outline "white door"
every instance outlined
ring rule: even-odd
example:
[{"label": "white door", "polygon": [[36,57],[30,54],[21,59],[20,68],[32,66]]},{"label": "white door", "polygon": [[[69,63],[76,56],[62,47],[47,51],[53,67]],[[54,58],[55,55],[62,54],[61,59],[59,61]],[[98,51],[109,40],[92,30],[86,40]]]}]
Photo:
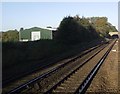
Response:
[{"label": "white door", "polygon": [[33,41],[41,39],[40,38],[40,31],[36,31],[38,32],[34,31],[32,32],[31,33],[31,40]]}]

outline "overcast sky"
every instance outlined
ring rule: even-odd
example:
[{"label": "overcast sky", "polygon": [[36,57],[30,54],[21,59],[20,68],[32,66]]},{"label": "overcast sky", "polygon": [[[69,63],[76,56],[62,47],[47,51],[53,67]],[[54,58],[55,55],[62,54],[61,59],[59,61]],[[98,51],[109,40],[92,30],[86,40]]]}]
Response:
[{"label": "overcast sky", "polygon": [[57,2],[56,3],[50,2],[43,2],[45,3],[39,2],[3,2],[2,5],[2,28],[0,28],[0,31],[4,31],[12,29],[17,29],[18,31],[21,27],[26,28],[30,28],[35,26],[42,27],[52,26],[53,27],[58,27],[60,23],[60,22],[63,18],[64,17],[69,15],[74,16],[77,14],[81,17],[83,16],[88,17],[94,17],[98,16],[100,17],[105,16],[103,17],[108,17],[108,21],[112,24],[116,26],[117,29],[118,27],[118,3],[116,2],[102,2],[104,3],[96,2],[78,2],[74,3],[68,2],[61,2],[63,3]]}]

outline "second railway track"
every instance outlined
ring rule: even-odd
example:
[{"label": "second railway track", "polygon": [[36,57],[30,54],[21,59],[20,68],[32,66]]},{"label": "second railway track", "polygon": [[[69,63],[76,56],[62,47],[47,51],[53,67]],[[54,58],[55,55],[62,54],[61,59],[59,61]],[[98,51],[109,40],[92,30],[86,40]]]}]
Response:
[{"label": "second railway track", "polygon": [[[51,71],[51,75],[50,72],[45,74],[42,76],[34,79],[14,89],[7,93],[10,94],[16,94],[20,93],[22,94],[23,92],[26,93],[39,93],[37,94],[41,93],[43,93],[47,92],[45,93],[58,92],[76,92],[73,90],[76,90],[79,86],[74,86],[76,84],[74,84],[72,82],[74,82],[79,78],[81,79],[81,84],[82,82],[89,73],[97,63],[98,62],[94,60],[94,56],[95,58],[98,54],[100,56],[104,55],[104,54],[110,46],[114,44],[107,45],[109,44],[105,44],[105,45],[98,47],[95,49],[90,51],[89,54],[84,55],[83,57],[78,59],[79,58],[76,58],[72,60],[71,60],[70,64],[67,65],[67,64],[58,69],[54,70]],[[77,77],[75,76],[76,79],[72,80],[67,80],[73,78],[75,77],[73,75],[77,75]],[[64,83],[68,83],[68,87],[67,85],[65,85],[67,88],[63,87],[64,86]],[[90,63],[91,60],[95,61],[94,63]],[[80,85],[80,83],[76,82],[77,84],[78,85]],[[71,88],[71,90],[69,87],[73,87],[74,89]],[[72,83],[73,84],[71,84],[68,82],[71,82]],[[109,47],[105,47],[108,45]],[[70,86],[69,85],[74,85],[73,86]],[[89,62],[89,63],[86,62],[90,61]],[[63,86],[61,86],[62,84]],[[101,53],[103,54],[100,54]],[[99,62],[99,59],[98,60]]]},{"label": "second railway track", "polygon": [[96,74],[102,64],[111,50],[115,43],[115,40],[110,46],[108,49],[106,49],[105,53],[101,53],[103,54],[101,58],[99,60],[98,58],[98,63],[96,59],[95,63],[94,60],[96,58],[94,58],[88,62],[90,63],[88,64],[87,64],[81,68],[79,67],[64,78],[56,84],[46,92],[45,93],[45,94],[56,93],[54,94],[59,93],[65,93],[80,94],[84,94],[87,89],[89,86],[92,80]]}]

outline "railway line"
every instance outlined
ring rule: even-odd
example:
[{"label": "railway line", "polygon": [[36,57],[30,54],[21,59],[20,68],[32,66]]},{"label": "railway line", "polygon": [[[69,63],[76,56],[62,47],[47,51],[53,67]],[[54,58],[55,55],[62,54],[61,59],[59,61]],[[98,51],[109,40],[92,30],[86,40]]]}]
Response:
[{"label": "railway line", "polygon": [[[89,86],[92,80],[102,64],[112,48],[114,44],[112,45],[111,45],[109,49],[107,51],[100,59],[94,67],[93,67],[90,65],[89,64],[94,62],[88,62],[90,63],[85,66],[84,65],[84,69],[83,68],[81,69],[79,68],[74,71],[68,76],[66,76],[65,81],[63,78],[63,81],[60,81],[59,84],[57,84],[49,90],[46,92],[46,94],[51,93],[66,92],[78,94],[84,94],[87,89]],[[84,71],[82,70],[86,71],[84,73],[86,74],[81,73]],[[85,69],[86,68],[88,68],[89,66],[89,69]],[[91,67],[93,68],[90,68]]]},{"label": "railway line", "polygon": [[[28,82],[17,87],[5,93],[9,94],[22,93],[41,93],[46,93],[64,92],[68,92],[68,91],[73,93],[74,92],[78,93],[79,92],[85,92],[86,88],[98,70],[100,66],[103,62],[106,57],[113,46],[115,42],[115,40],[108,44],[100,45],[91,49],[88,51],[72,59],[57,67],[56,67],[42,75],[41,75],[38,77],[29,81]],[[94,59],[98,58],[97,59],[97,60]]]},{"label": "railway line", "polygon": [[[82,57],[84,55],[97,48],[103,44],[98,42],[98,45],[95,46],[91,48],[90,44],[89,46],[88,47],[89,49],[85,48],[88,49],[84,51],[79,54],[78,55],[71,58],[66,59],[55,64],[56,65],[51,66],[51,62],[49,65],[49,63],[44,66],[50,66],[52,67],[45,68],[45,69],[41,71],[40,69],[38,70],[39,69],[33,70],[32,71],[34,73],[31,74],[19,79],[19,80],[13,82],[7,85],[7,88],[6,86],[4,87],[3,88],[3,92],[5,92],[9,91],[14,88],[20,86],[20,85],[30,81],[32,79],[36,78],[37,77],[38,79],[38,75],[40,77],[39,75],[43,74],[43,75],[47,73],[45,72],[49,73],[51,71],[48,71],[52,69],[52,70],[56,69],[60,66],[62,65],[63,66],[68,63],[75,59],[79,58],[77,57]],[[7,82],[11,81],[11,79],[7,80],[9,81],[5,81]],[[91,44],[93,43],[89,43]],[[89,47],[90,45],[90,48]],[[37,70],[39,71],[36,71]],[[30,72],[31,73],[31,70]],[[18,76],[19,78],[19,75]],[[3,84],[4,86],[4,83]]]},{"label": "railway line", "polygon": [[[32,62],[39,63],[30,70],[25,71],[21,73],[18,74],[20,75],[16,75],[16,73],[14,76],[13,72],[10,76],[9,70],[6,69],[7,71],[4,70],[5,73],[6,71],[5,76],[3,72],[2,86],[5,87],[11,84],[12,82],[12,84],[17,82],[18,83],[19,80],[26,79],[31,80],[28,78],[31,78],[30,76],[33,74],[34,77],[36,75],[37,76],[42,74],[44,72],[41,72],[41,70],[43,71],[53,68],[62,64],[65,62],[69,61],[70,59],[75,58],[75,57],[81,55],[79,54],[87,53],[85,52],[96,47],[102,44],[101,40],[96,40],[98,41],[93,41],[88,43],[84,43],[86,44],[80,46],[80,48],[77,47],[76,49],[76,46],[74,50],[70,51],[70,53],[65,53],[51,57],[47,58],[48,59],[36,60],[29,60],[25,62],[30,62],[30,63]],[[9,73],[7,76],[6,73]],[[20,84],[19,85],[23,83],[21,83],[19,82]],[[33,76],[32,78],[33,79]]]}]

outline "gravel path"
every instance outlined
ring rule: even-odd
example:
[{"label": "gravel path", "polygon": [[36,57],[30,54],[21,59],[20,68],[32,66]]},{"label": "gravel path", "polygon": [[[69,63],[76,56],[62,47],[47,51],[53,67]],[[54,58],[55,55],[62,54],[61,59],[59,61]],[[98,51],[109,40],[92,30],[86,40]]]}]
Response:
[{"label": "gravel path", "polygon": [[118,72],[119,76],[118,74],[118,82],[119,80],[118,85],[118,89],[120,94],[120,40],[119,38],[118,45],[118,70],[119,74]]},{"label": "gravel path", "polygon": [[89,88],[88,87],[87,93],[92,93],[107,94],[105,93],[110,94],[118,94],[118,41],[117,41],[110,53],[107,58],[103,64],[95,77],[92,82]]}]

